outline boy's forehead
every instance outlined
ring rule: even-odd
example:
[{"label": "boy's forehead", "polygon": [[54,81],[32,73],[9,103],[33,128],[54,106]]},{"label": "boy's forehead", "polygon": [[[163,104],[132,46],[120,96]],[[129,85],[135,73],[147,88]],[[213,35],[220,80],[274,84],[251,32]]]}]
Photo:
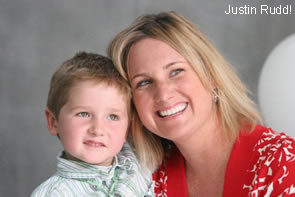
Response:
[{"label": "boy's forehead", "polygon": [[119,81],[112,80],[108,80],[90,79],[86,79],[82,80],[78,80],[74,82],[70,88],[69,94],[71,91],[77,87],[79,87],[82,83],[92,85],[102,85],[102,87],[109,88],[111,88],[117,91],[119,95],[120,95],[129,100],[131,99],[131,93],[129,89],[123,85],[118,82]]}]

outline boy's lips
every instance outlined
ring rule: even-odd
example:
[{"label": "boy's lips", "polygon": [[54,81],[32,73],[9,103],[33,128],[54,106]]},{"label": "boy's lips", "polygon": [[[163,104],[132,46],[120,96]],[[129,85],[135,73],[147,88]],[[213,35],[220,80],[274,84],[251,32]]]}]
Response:
[{"label": "boy's lips", "polygon": [[91,147],[105,147],[105,143],[104,145],[103,143],[91,140],[88,140],[83,143],[84,144]]}]

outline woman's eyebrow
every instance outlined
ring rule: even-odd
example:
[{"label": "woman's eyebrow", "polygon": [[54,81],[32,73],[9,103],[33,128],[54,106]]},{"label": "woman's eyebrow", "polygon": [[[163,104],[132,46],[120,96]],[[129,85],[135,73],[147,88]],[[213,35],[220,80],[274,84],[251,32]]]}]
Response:
[{"label": "woman's eyebrow", "polygon": [[130,80],[131,83],[135,78],[147,76],[145,74],[141,73],[134,75]]},{"label": "woman's eyebrow", "polygon": [[173,61],[175,62],[171,62],[163,66],[163,69],[167,69],[172,66],[176,64],[182,63],[186,63],[183,61]]},{"label": "woman's eyebrow", "polygon": [[[176,64],[185,63],[185,61],[173,61],[175,62],[171,62],[163,66],[164,71],[165,70],[172,66],[174,66]],[[135,78],[140,77],[142,77],[147,76],[143,73],[139,73],[135,75],[130,79],[130,82],[132,82]]]}]

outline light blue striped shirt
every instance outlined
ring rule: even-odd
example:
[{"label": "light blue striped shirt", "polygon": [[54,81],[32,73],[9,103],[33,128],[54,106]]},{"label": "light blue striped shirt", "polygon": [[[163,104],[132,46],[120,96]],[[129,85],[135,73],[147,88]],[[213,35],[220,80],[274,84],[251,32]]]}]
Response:
[{"label": "light blue striped shirt", "polygon": [[125,143],[121,151],[115,158],[112,166],[99,166],[77,161],[67,160],[62,157],[63,154],[57,157],[57,172],[51,177],[36,188],[31,195],[31,197],[41,197],[45,196],[52,197],[74,197],[95,196],[134,197],[144,197],[153,196],[154,192],[153,193],[152,174],[149,170],[142,170],[137,160],[128,143]]}]

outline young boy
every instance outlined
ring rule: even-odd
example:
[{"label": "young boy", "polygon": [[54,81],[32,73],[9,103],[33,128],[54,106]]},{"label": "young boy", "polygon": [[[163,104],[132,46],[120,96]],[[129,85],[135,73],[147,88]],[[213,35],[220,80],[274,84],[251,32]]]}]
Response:
[{"label": "young boy", "polygon": [[89,53],[81,52],[63,63],[54,74],[51,80],[46,110],[45,111],[48,129],[52,136],[58,136],[64,147],[64,151],[57,157],[57,173],[51,177],[34,190],[31,196],[80,196],[135,196],[140,197],[153,195],[151,173],[147,172],[143,173],[128,143],[125,143],[129,127],[131,112],[131,94],[127,83],[120,76],[109,59],[103,56]]}]

